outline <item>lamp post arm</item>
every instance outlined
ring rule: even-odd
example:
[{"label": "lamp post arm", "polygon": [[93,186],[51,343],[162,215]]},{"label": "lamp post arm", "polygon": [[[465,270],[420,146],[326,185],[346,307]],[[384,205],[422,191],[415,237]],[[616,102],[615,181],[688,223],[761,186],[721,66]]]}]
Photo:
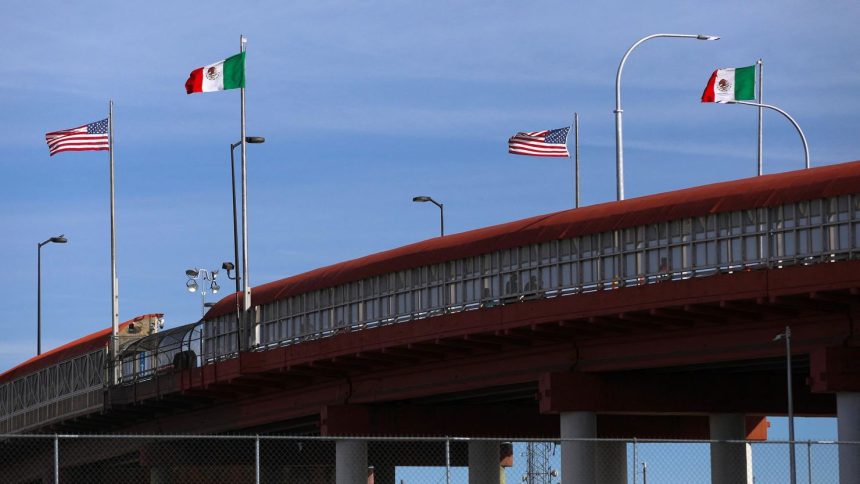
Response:
[{"label": "lamp post arm", "polygon": [[621,111],[621,97],[620,90],[622,73],[625,62],[634,49],[643,43],[654,38],[662,37],[681,38],[700,38],[700,35],[687,34],[656,33],[642,38],[636,42],[626,51],[619,64],[616,77],[616,111]]},{"label": "lamp post arm", "polygon": [[624,194],[623,153],[623,131],[622,127],[623,123],[622,116],[623,110],[621,104],[621,81],[624,64],[633,50],[641,44],[649,40],[656,38],[690,38],[700,40],[716,40],[720,37],[703,35],[687,34],[657,33],[641,38],[628,49],[622,58],[617,69],[615,90],[616,102],[616,106],[614,111],[616,124],[616,165],[617,187],[617,200],[624,200]]},{"label": "lamp post arm", "polygon": [[807,140],[802,130],[797,122],[785,111],[775,106],[767,104],[744,101],[730,101],[726,104],[739,104],[771,109],[777,111],[789,120],[795,128],[801,138],[804,150],[805,160],[805,167],[806,169],[810,168],[810,161],[809,150]]}]

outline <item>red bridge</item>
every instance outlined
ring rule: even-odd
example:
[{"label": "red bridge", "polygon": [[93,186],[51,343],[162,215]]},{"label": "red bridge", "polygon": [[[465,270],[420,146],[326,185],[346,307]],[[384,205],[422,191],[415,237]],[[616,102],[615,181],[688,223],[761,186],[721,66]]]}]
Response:
[{"label": "red bridge", "polygon": [[[802,416],[837,416],[840,441],[860,441],[860,344],[855,323],[860,317],[860,161],[717,184],[555,213],[434,239],[326,267],[253,288],[252,313],[240,319],[240,293],[223,298],[200,322],[158,332],[158,314],[124,323],[117,383],[111,384],[106,332],[97,333],[31,360],[0,376],[0,432],[279,433],[318,435],[459,435],[521,437],[601,437],[765,439],[767,415],[787,414],[785,344],[772,339],[790,327],[794,413]],[[561,446],[564,482],[594,482],[598,477],[579,446]],[[840,482],[860,482],[860,446],[840,449]],[[729,465],[745,465],[744,452],[727,452],[714,457]],[[623,469],[626,452],[605,456]],[[355,452],[367,444],[357,440],[343,443]],[[714,482],[735,482],[715,475]]]}]

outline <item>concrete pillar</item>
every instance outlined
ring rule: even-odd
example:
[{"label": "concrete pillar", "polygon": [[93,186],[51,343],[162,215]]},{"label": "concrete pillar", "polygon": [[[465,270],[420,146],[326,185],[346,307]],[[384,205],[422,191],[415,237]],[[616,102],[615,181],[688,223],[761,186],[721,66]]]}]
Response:
[{"label": "concrete pillar", "polygon": [[[562,440],[561,447],[561,475],[563,484],[593,484],[596,478],[595,467],[595,451],[593,442],[586,442],[566,441]],[[582,438],[592,439],[596,437],[596,416],[595,412],[577,411],[575,412],[561,412],[560,417],[560,435],[561,439]]]},{"label": "concrete pillar", "polygon": [[498,441],[473,441],[468,442],[468,480],[469,484],[499,484],[500,480],[500,445]]},{"label": "concrete pillar", "polygon": [[[837,397],[837,429],[839,441],[860,442],[860,392],[838,392]],[[855,445],[839,445],[839,475],[841,484],[860,482],[860,444]]]},{"label": "concrete pillar", "polygon": [[366,483],[368,479],[367,450],[367,442],[362,440],[338,440],[336,443],[336,467],[335,465],[336,484],[347,484]]},{"label": "concrete pillar", "polygon": [[[714,443],[710,445],[711,469],[711,484],[752,484],[752,474],[748,471],[751,467],[748,462],[746,445],[742,443]],[[711,440],[742,440],[746,438],[745,418],[744,414],[716,414],[709,416],[710,436]]]}]

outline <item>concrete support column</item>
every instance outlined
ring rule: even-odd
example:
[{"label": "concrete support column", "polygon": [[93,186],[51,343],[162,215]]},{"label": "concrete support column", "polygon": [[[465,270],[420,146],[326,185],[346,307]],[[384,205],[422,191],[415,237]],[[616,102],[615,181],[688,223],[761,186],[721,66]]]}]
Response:
[{"label": "concrete support column", "polygon": [[[747,457],[747,451],[745,443],[713,443],[710,450],[711,464],[711,484],[752,484],[752,474],[748,471],[751,467]],[[744,440],[746,436],[745,419],[744,414],[717,414],[709,416],[710,430],[710,439],[715,440]]]},{"label": "concrete support column", "polygon": [[500,480],[500,445],[498,441],[469,441],[468,446],[468,480],[469,484],[499,484]]},{"label": "concrete support column", "polygon": [[362,440],[338,440],[336,443],[336,465],[335,470],[336,480],[336,484],[347,484],[366,483],[368,479],[367,450],[367,442]]},{"label": "concrete support column", "polygon": [[[860,442],[860,392],[837,392],[837,428],[839,441],[845,441]],[[839,450],[839,468],[840,484],[860,482],[860,445],[840,445]]]},{"label": "concrete support column", "polygon": [[[595,467],[595,450],[593,442],[586,442],[566,441],[562,440],[561,447],[561,475],[563,484],[593,484],[596,478]],[[595,412],[579,411],[573,412],[561,412],[560,417],[560,435],[561,439],[583,438],[596,439],[596,416]]]}]

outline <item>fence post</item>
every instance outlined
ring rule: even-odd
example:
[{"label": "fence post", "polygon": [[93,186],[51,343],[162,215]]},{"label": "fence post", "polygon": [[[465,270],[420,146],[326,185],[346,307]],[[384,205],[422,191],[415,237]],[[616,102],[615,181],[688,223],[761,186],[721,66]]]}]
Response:
[{"label": "fence post", "polygon": [[446,477],[446,484],[450,484],[450,439],[446,435],[445,446],[445,455]]},{"label": "fence post", "polygon": [[59,451],[58,436],[56,433],[54,436],[54,483],[57,484],[59,483]]},{"label": "fence post", "polygon": [[810,439],[807,442],[807,456],[808,478],[808,484],[812,484],[812,466],[811,451],[811,447],[812,443]]},{"label": "fence post", "polygon": [[260,440],[259,435],[255,435],[255,483],[260,484]]},{"label": "fence post", "polygon": [[636,474],[637,472],[637,440],[634,436],[633,441],[633,452],[632,450],[633,458],[633,463],[632,467],[633,471],[632,474],[633,474],[632,478],[633,484],[636,484],[637,480]]}]

